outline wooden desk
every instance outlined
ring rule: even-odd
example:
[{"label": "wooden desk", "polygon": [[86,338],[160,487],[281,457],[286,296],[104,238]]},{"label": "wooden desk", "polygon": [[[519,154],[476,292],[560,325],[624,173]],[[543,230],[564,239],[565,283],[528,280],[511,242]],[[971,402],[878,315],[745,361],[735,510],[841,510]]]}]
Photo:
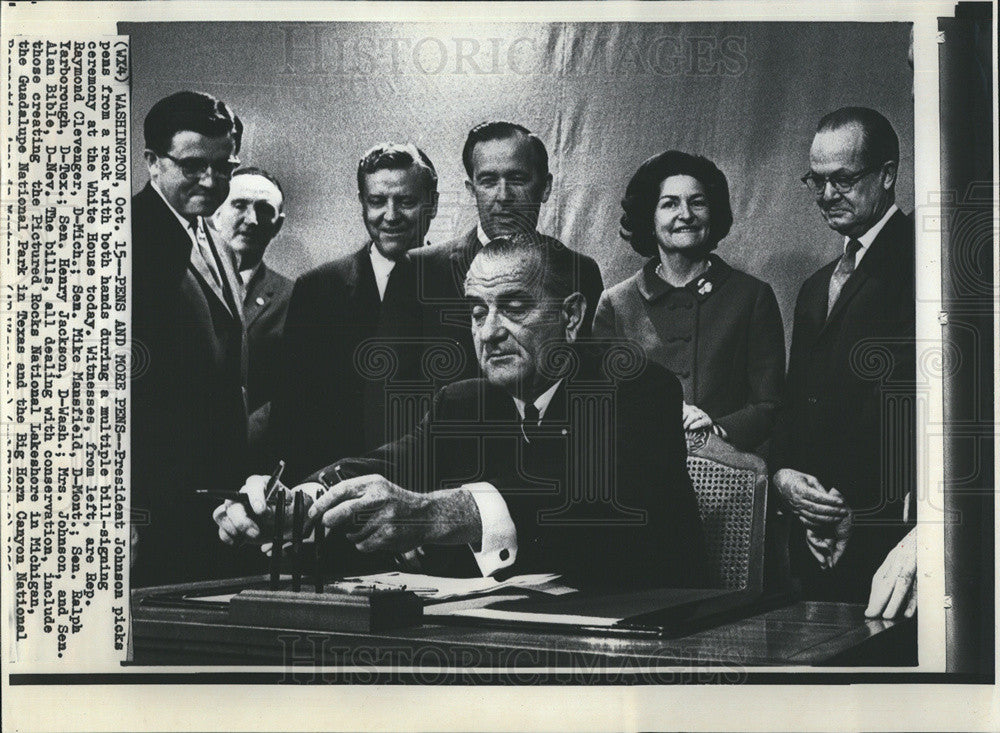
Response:
[{"label": "wooden desk", "polygon": [[781,665],[884,666],[915,663],[916,624],[912,619],[900,622],[864,619],[863,606],[837,603],[800,602],[676,639],[603,638],[599,636],[530,632],[428,623],[422,627],[367,634],[279,629],[230,625],[223,610],[212,609],[160,608],[141,605],[142,598],[163,588],[133,591],[133,633],[136,664],[259,665],[315,665],[335,667],[490,668],[500,669],[570,667],[600,671],[653,666],[721,666],[738,670],[748,667]]}]

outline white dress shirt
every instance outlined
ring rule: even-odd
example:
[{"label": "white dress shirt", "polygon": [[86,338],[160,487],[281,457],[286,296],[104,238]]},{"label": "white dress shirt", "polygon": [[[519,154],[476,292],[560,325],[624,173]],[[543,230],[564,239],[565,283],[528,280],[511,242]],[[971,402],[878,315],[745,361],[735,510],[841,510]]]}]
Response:
[{"label": "white dress shirt", "polygon": [[380,300],[383,301],[388,282],[389,277],[397,262],[384,256],[373,243],[369,247],[371,263],[375,277]]},{"label": "white dress shirt", "polygon": [[477,222],[477,238],[481,246],[485,246],[491,239],[487,234],[482,226],[481,222]]}]

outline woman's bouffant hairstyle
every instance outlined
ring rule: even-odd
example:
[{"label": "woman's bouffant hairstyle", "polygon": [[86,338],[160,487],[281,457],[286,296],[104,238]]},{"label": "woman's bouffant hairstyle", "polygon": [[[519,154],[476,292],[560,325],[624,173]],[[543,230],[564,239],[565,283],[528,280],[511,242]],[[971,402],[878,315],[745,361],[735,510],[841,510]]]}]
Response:
[{"label": "woman's bouffant hairstyle", "polygon": [[706,158],[674,150],[669,150],[649,158],[641,164],[628,183],[622,205],[624,212],[620,221],[622,238],[629,242],[634,250],[642,256],[649,257],[656,254],[658,245],[653,223],[653,215],[659,200],[660,186],[665,179],[675,175],[688,175],[700,181],[705,189],[710,215],[709,239],[706,243],[706,252],[714,250],[730,230],[733,220],[727,179],[715,164]]}]

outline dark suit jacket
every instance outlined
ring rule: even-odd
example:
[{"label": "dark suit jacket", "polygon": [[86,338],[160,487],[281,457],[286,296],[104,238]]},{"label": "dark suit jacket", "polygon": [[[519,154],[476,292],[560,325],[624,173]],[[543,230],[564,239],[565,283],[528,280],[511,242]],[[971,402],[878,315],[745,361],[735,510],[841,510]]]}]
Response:
[{"label": "dark suit jacket", "polygon": [[[223,563],[209,502],[193,493],[198,488],[238,490],[245,478],[247,456],[246,347],[239,305],[233,314],[201,269],[191,262],[192,243],[187,233],[156,191],[147,185],[132,201],[133,337],[132,416],[131,425],[133,508],[144,514],[149,525],[140,527],[140,541],[132,580],[137,585],[197,579],[232,572]],[[229,271],[224,269],[232,293],[238,291]]]},{"label": "dark suit jacket", "polygon": [[[598,359],[585,356],[575,361],[579,368],[560,385],[538,430],[527,443],[522,436],[518,413],[510,395],[481,379],[461,381],[441,389],[416,432],[365,457],[340,461],[319,472],[334,484],[333,465],[352,476],[377,470],[407,489],[424,492],[480,481],[490,481],[504,497],[517,531],[518,559],[506,573],[558,572],[587,587],[694,586],[705,582],[705,547],[695,497],[686,469],[686,449],[681,423],[681,391],[676,378],[654,363],[640,373],[607,377]],[[479,575],[468,547],[427,548],[425,571],[436,573]]]},{"label": "dark suit jacket", "polygon": [[263,263],[246,286],[243,305],[249,355],[247,385],[250,416],[250,436],[252,468],[255,472],[271,472],[272,466],[268,465],[271,452],[265,444],[271,401],[278,387],[280,362],[282,358],[281,340],[293,285],[291,280],[277,273]]},{"label": "dark suit jacket", "polygon": [[[333,456],[363,454],[410,429],[420,418],[434,390],[422,380],[421,311],[417,300],[414,270],[408,259],[398,262],[391,273],[384,302],[380,301],[367,244],[354,253],[314,269],[297,279],[291,296],[284,331],[282,380],[271,408],[272,443],[286,462],[286,481],[295,481],[329,462]],[[409,409],[409,416],[395,412],[387,428],[386,397],[394,386],[400,388],[422,405]]]},{"label": "dark suit jacket", "polygon": [[781,397],[785,364],[784,334],[780,312],[771,286],[732,267],[713,254],[710,267],[705,276],[681,288],[672,287],[655,274],[658,258],[653,258],[631,278],[606,290],[602,297],[594,322],[595,337],[617,337],[635,340],[652,360],[672,371],[681,381],[686,401],[703,409],[727,432],[729,442],[743,451],[758,449],[770,436]]},{"label": "dark suit jacket", "polygon": [[270,401],[276,386],[276,368],[280,355],[280,342],[293,286],[291,280],[277,273],[262,263],[245,290],[244,313],[249,351],[248,385],[248,401],[251,412]]},{"label": "dark suit jacket", "polygon": [[804,282],[797,300],[785,402],[772,446],[772,469],[788,467],[815,475],[825,487],[839,489],[855,513],[855,528],[844,555],[833,571],[822,571],[807,549],[801,525],[796,521],[789,552],[793,573],[799,574],[808,597],[866,602],[873,573],[910,526],[902,522],[904,497],[915,486],[915,341],[914,238],[912,218],[897,212],[885,225],[845,285],[827,319],[828,284],[837,261],[831,262]]},{"label": "dark suit jacket", "polygon": [[[424,334],[459,346],[463,355],[463,363],[459,378],[474,378],[479,376],[479,369],[472,343],[469,309],[464,298],[464,281],[472,260],[482,247],[478,240],[477,229],[473,228],[466,235],[444,243],[416,249],[410,253],[418,271],[421,301],[424,305]],[[595,309],[603,289],[603,282],[598,264],[591,258],[570,250],[574,264],[574,280],[588,302],[584,322],[579,335],[584,338],[590,335]],[[539,234],[540,240],[562,247],[566,246],[554,238]]]}]

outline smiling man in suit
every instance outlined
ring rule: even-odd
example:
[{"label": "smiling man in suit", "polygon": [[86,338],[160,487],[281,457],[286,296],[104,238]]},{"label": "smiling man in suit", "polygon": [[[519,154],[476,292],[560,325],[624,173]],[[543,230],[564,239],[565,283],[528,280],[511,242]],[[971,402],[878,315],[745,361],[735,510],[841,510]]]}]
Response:
[{"label": "smiling man in suit", "polygon": [[477,376],[476,362],[469,336],[468,315],[464,307],[463,290],[466,274],[475,255],[490,239],[517,234],[530,234],[538,243],[567,249],[570,255],[573,282],[586,301],[580,336],[589,336],[597,302],[603,290],[603,282],[598,265],[592,258],[569,249],[555,238],[539,233],[536,229],[541,207],[550,197],[553,182],[546,147],[540,138],[521,125],[503,121],[492,121],[479,124],[470,131],[463,148],[462,159],[468,178],[464,185],[475,200],[478,216],[478,224],[459,238],[414,252],[415,262],[421,271],[422,298],[434,309],[428,309],[432,322],[426,327],[462,346],[467,358],[464,376]]},{"label": "smiling man in suit", "polygon": [[[267,247],[280,231],[285,220],[283,191],[278,180],[265,170],[255,167],[244,167],[235,171],[231,180],[229,195],[212,217],[212,225],[232,256],[242,291],[242,300],[249,354],[247,384],[252,455],[266,456],[268,452],[263,445],[271,401],[277,388],[279,362],[281,358],[281,340],[293,282],[271,269],[263,260]],[[259,463],[258,470],[270,470],[268,463]]]},{"label": "smiling man in suit", "polygon": [[810,171],[801,179],[813,194],[826,224],[842,237],[842,254],[803,283],[796,303],[786,398],[772,445],[773,480],[786,509],[797,519],[791,540],[790,562],[807,598],[858,602],[866,601],[875,571],[913,524],[915,513],[912,494],[915,482],[915,351],[914,230],[912,218],[903,214],[894,203],[899,163],[899,144],[895,131],[881,113],[865,108],[847,106],[822,118],[810,148]]},{"label": "smiling man in suit", "polygon": [[[395,379],[419,378],[422,352],[421,317],[415,274],[407,254],[421,245],[437,208],[437,174],[429,158],[413,144],[385,144],[374,146],[363,155],[357,167],[358,198],[369,239],[356,251],[304,274],[295,282],[285,326],[282,385],[272,406],[270,429],[272,440],[287,464],[286,477],[299,479],[336,455],[363,454],[387,440],[386,385],[375,362],[393,365]],[[410,425],[398,424],[395,429],[405,431]]]},{"label": "smiling man in suit", "polygon": [[226,198],[242,136],[242,124],[225,103],[200,92],[183,91],[162,99],[153,106],[144,121],[145,157],[150,182],[132,200],[132,327],[133,349],[131,444],[132,507],[139,512],[133,559],[133,585],[192,580],[231,572],[211,543],[211,528],[190,521],[204,511],[196,489],[238,486],[247,463],[248,421],[245,389],[247,361],[239,288],[231,262],[204,223]]}]

